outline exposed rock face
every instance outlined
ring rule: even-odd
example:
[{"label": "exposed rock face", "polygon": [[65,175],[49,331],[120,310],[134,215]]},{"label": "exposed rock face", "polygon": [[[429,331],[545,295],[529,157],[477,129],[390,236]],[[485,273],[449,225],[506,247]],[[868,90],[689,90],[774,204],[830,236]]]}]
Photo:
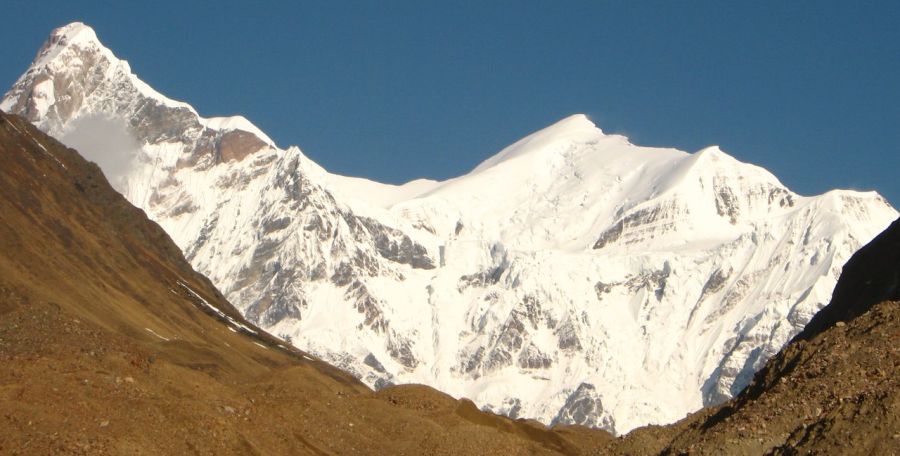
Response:
[{"label": "exposed rock face", "polygon": [[400,187],[328,174],[295,148],[281,150],[243,117],[204,119],[186,104],[167,99],[146,86],[83,25],[73,24],[55,32],[32,66],[0,103],[53,134],[70,134],[87,115],[119,119],[140,147],[132,167],[118,179],[117,188],[169,233],[195,268],[206,274],[248,318],[375,386],[408,382],[427,383],[488,408],[550,423],[582,384],[592,384],[597,416],[585,421],[620,433],[642,424],[671,422],[700,407],[723,401],[740,391],[759,368],[825,304],[845,259],[887,225],[898,215],[878,194],[837,191],[814,197],[796,196],[767,171],[738,161],[714,147],[695,153],[635,146],[622,136],[606,135],[584,116],[573,116],[517,142],[464,176],[444,182],[415,181]]},{"label": "exposed rock face", "polygon": [[409,265],[414,268],[421,269],[434,269],[435,265],[426,248],[417,244],[399,230],[385,226],[373,219],[364,217],[351,219],[360,222],[362,226],[353,226],[354,231],[364,232],[370,235],[375,249],[383,258],[396,263]]},{"label": "exposed rock face", "polygon": [[267,144],[260,139],[254,134],[240,130],[232,130],[222,135],[218,143],[218,149],[219,156],[222,161],[242,160],[249,155],[267,147]]},{"label": "exposed rock face", "polygon": [[614,429],[615,425],[611,418],[606,418],[608,422],[599,422],[600,417],[604,417],[602,401],[593,385],[586,383],[582,383],[567,399],[564,405],[560,410],[559,414],[553,419],[553,424],[573,424],[610,429]]}]

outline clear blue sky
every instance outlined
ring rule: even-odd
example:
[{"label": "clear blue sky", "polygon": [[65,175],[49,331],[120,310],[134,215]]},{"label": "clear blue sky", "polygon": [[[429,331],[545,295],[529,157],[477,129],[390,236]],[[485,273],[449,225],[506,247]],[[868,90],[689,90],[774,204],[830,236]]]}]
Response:
[{"label": "clear blue sky", "polygon": [[51,29],[77,19],[85,22],[149,84],[171,97],[192,103],[204,116],[244,114],[283,146],[296,144],[329,171],[397,183],[419,177],[443,179],[464,173],[514,140],[570,114],[584,112],[605,131],[626,134],[635,144],[677,147],[691,152],[715,143],[739,159],[766,167],[794,190],[807,195],[833,188],[875,189],[900,206],[900,1],[835,2],[827,1],[713,2],[628,1],[430,2],[202,2],[40,1],[6,0],[0,36],[0,86],[5,91],[24,70]]}]

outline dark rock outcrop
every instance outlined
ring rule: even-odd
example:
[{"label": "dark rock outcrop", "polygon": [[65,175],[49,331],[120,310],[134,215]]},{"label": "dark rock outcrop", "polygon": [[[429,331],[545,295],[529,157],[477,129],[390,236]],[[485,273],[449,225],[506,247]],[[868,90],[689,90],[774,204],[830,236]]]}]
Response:
[{"label": "dark rock outcrop", "polygon": [[818,312],[794,340],[807,340],[840,322],[847,322],[866,312],[874,305],[884,301],[900,301],[900,218],[889,226],[890,227],[853,255],[845,265],[834,291],[831,303]]}]

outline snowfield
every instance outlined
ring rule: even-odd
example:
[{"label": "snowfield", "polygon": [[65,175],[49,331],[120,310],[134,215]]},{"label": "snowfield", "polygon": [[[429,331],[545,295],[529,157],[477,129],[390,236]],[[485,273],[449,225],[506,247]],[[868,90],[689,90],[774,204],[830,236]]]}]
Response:
[{"label": "snowfield", "polygon": [[605,134],[584,115],[570,116],[507,147],[463,176],[441,182],[420,180],[397,186],[327,173],[295,147],[282,149],[244,117],[204,119],[187,104],[168,99],[137,79],[128,65],[103,46],[89,27],[77,23],[55,30],[31,66],[0,103],[0,109],[22,115],[57,138],[68,135],[82,117],[101,116],[122,120],[141,148],[134,165],[113,183],[169,233],[195,268],[208,276],[249,320],[378,387],[394,383],[424,383],[498,413],[550,423],[578,423],[622,433],[644,424],[672,422],[699,408],[729,398],[827,303],[844,262],[899,215],[879,194],[837,190],[811,198],[794,194],[765,169],[738,161],[715,146],[694,152],[636,146],[623,136]]}]

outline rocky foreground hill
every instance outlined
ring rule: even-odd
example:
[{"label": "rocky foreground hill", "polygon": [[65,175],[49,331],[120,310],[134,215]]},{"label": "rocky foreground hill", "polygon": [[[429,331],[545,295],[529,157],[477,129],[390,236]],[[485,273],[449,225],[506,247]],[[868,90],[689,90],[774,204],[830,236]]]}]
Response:
[{"label": "rocky foreground hill", "polygon": [[0,113],[0,330],[0,454],[758,454],[796,454],[811,451],[823,454],[890,454],[900,452],[897,373],[900,366],[900,285],[900,223],[896,223],[850,260],[831,302],[790,345],[769,361],[740,396],[719,407],[704,409],[671,426],[641,428],[617,439],[603,431],[574,426],[555,427],[483,413],[467,400],[457,400],[422,385],[390,387],[375,393],[353,377],[283,343],[246,322],[207,279],[194,271],[165,232],[111,188],[98,168],[20,118]]}]

